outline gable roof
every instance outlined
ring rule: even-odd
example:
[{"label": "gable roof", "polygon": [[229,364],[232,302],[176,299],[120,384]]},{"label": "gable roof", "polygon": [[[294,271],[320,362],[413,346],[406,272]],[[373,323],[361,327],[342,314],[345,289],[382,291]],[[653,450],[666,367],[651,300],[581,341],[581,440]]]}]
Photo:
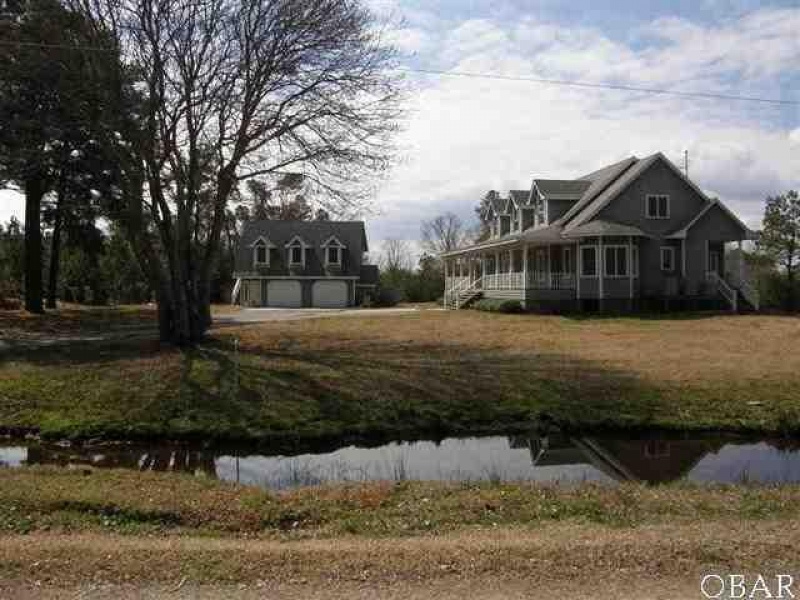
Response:
[{"label": "gable roof", "polygon": [[630,157],[623,160],[583,176],[577,179],[591,182],[581,197],[568,211],[556,221],[561,224],[568,223],[571,219],[577,215],[599,194],[604,190],[618,177],[638,161],[637,157]]},{"label": "gable roof", "polygon": [[723,203],[717,199],[713,199],[700,211],[683,227],[665,237],[676,239],[684,239],[691,228],[706,214],[713,208],[716,207],[720,209],[740,227],[747,233],[748,239],[757,239],[757,234],[751,230],[731,211]]},{"label": "gable roof", "polygon": [[659,158],[659,153],[640,160],[633,158],[634,162],[605,185],[603,190],[584,205],[578,213],[571,218],[563,218],[566,223],[565,229],[569,230],[586,222],[594,216],[604,207],[624,190]]},{"label": "gable roof", "polygon": [[544,198],[549,199],[579,200],[586,191],[591,185],[591,181],[585,180],[534,179],[534,184]]},{"label": "gable roof", "polygon": [[529,200],[531,191],[529,190],[509,190],[509,199],[513,201],[518,207],[527,204]]}]

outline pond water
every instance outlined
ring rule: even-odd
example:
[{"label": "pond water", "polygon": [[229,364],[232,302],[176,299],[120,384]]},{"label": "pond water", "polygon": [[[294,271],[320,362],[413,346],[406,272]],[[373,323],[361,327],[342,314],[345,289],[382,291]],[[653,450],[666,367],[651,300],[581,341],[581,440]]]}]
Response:
[{"label": "pond water", "polygon": [[349,481],[392,480],[481,481],[533,481],[569,484],[590,481],[612,484],[624,481],[667,482],[681,479],[698,482],[736,482],[791,483],[800,482],[800,439],[776,438],[757,439],[720,435],[623,437],[555,434],[543,436],[500,436],[444,439],[439,441],[394,442],[375,447],[345,446],[332,451],[291,455],[256,454],[240,448],[235,450],[187,444],[100,443],[76,444],[35,441],[17,442],[0,440],[0,465],[11,467],[40,464],[145,470],[190,472],[218,479],[256,485],[271,489]]}]

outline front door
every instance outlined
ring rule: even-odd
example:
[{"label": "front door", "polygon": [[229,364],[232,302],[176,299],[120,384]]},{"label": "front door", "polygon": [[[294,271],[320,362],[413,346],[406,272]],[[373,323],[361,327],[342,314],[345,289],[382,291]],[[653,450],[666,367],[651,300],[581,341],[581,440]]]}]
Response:
[{"label": "front door", "polygon": [[720,270],[720,255],[718,250],[710,250],[708,258],[708,271],[719,274]]}]

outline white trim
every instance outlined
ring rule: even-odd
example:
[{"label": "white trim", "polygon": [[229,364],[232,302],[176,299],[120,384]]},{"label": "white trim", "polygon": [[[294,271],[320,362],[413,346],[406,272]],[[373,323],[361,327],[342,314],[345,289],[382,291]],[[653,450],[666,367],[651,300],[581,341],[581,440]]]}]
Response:
[{"label": "white trim", "polygon": [[[584,278],[589,279],[598,277],[599,270],[598,261],[598,245],[586,244],[581,244],[578,252],[579,256],[580,270],[578,274],[580,278]],[[583,252],[587,249],[593,249],[595,254],[594,262],[595,270],[595,274],[584,275],[584,261]]]},{"label": "white trim", "polygon": [[254,241],[248,246],[253,247],[260,242],[262,242],[268,247],[274,248],[277,247],[273,244],[271,242],[267,237],[263,236],[260,236],[254,240]]},{"label": "white trim", "polygon": [[[344,249],[342,246],[334,245],[323,246],[324,258],[324,262],[325,266],[342,266],[342,252]],[[329,252],[332,250],[336,250],[337,254],[337,261],[330,261],[329,256]]]},{"label": "white trim", "polygon": [[[621,244],[610,244],[604,246],[604,253],[610,249],[617,250],[622,249],[625,253],[625,272],[623,273],[609,274],[608,269],[608,262],[606,261],[604,255],[604,277],[612,279],[628,278],[630,270],[629,255],[629,247]],[[615,255],[615,263],[617,259]]]},{"label": "white trim", "polygon": [[336,246],[343,249],[346,249],[346,245],[341,242],[336,235],[332,235],[324,241],[321,245],[322,248],[324,248],[335,245]]},{"label": "white trim", "polygon": [[629,297],[632,301],[634,297],[634,281],[633,254],[633,236],[629,236],[628,241],[628,256],[626,261],[628,268],[629,292]]},{"label": "white trim", "polygon": [[[260,237],[251,245],[253,254],[252,259],[254,267],[263,266],[269,267],[270,263],[270,250],[275,247],[267,241]],[[265,252],[265,260],[263,261],[258,260],[258,251],[263,248]]]},{"label": "white trim", "polygon": [[[295,266],[300,266],[305,268],[306,262],[306,250],[309,246],[299,235],[295,235],[285,246],[288,250],[288,258],[287,263],[290,267]],[[301,250],[301,261],[297,262],[293,260],[293,250],[299,246]]]},{"label": "white trim", "polygon": [[603,236],[599,236],[599,253],[598,280],[598,295],[601,300],[604,298],[604,282],[605,260],[604,253]]},{"label": "white trim", "polygon": [[[665,272],[673,273],[676,271],[675,256],[675,248],[671,246],[661,246],[659,254],[660,258],[660,271]],[[664,260],[665,252],[668,252],[670,255],[670,268],[665,270],[664,265]]]},{"label": "white trim", "polygon": [[[666,220],[670,219],[671,209],[671,199],[669,194],[657,193],[649,193],[645,195],[645,218],[651,220]],[[666,198],[666,214],[662,216],[660,213],[660,198]],[[650,214],[650,198],[656,198],[656,211],[655,215]]]},{"label": "white trim", "polygon": [[285,245],[285,247],[289,247],[295,244],[295,242],[299,242],[303,247],[310,247],[300,235],[294,235]]}]

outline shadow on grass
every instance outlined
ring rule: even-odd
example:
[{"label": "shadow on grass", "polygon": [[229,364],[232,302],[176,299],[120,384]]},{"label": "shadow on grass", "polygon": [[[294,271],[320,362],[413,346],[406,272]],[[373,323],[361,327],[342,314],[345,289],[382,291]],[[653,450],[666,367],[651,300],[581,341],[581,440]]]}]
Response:
[{"label": "shadow on grass", "polygon": [[[545,419],[563,426],[646,426],[660,409],[657,393],[631,374],[555,354],[509,354],[498,349],[480,350],[455,344],[451,345],[369,343],[357,351],[316,351],[300,348],[279,352],[240,352],[238,362],[225,346],[219,343],[206,346],[184,359],[212,364],[213,381],[200,384],[190,376],[184,379],[194,403],[206,403],[220,420],[241,425],[232,429],[247,430],[256,436],[283,433],[314,436],[387,434],[404,435],[415,432],[438,432],[456,434],[527,429]],[[210,394],[210,389],[229,393]]]},{"label": "shadow on grass", "polygon": [[[432,436],[524,431],[545,419],[567,428],[604,427],[646,427],[666,411],[658,392],[631,373],[584,360],[553,353],[510,353],[502,348],[477,348],[457,343],[442,343],[362,341],[355,347],[319,350],[298,343],[281,350],[234,352],[228,342],[217,339],[190,351],[161,346],[156,340],[127,340],[121,339],[23,351],[15,359],[38,366],[83,369],[88,376],[71,383],[77,387],[51,395],[41,409],[41,420],[69,423],[65,436],[205,438],[217,440],[306,439]],[[130,372],[136,358],[159,367],[154,371]],[[98,398],[96,381],[100,382],[116,396]],[[45,367],[35,376],[46,383],[51,375]],[[122,367],[129,368],[125,379],[114,381]],[[57,424],[50,434],[59,435]]]}]

